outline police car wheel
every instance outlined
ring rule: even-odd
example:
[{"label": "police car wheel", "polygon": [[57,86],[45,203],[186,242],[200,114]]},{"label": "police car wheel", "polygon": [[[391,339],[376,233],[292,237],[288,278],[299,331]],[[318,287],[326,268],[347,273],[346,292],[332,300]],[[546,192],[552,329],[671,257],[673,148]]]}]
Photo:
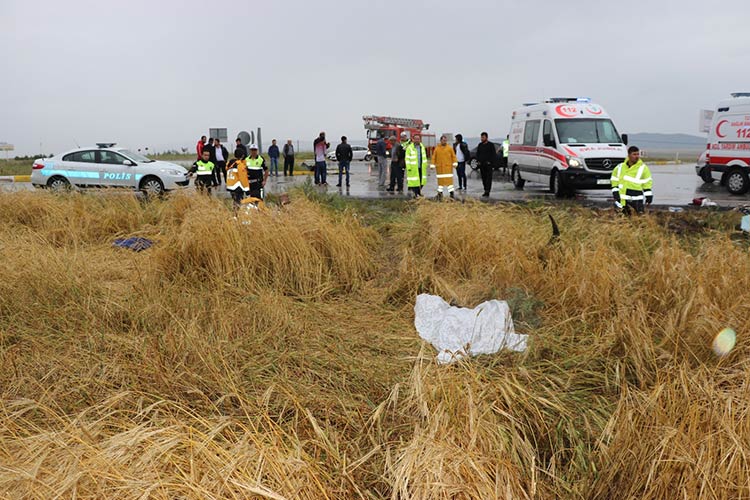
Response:
[{"label": "police car wheel", "polygon": [[142,180],[140,185],[140,189],[145,195],[150,196],[161,196],[164,192],[164,187],[162,183],[158,178],[154,177],[147,177]]},{"label": "police car wheel", "polygon": [[53,191],[58,192],[65,191],[70,189],[70,184],[68,180],[63,177],[55,176],[48,179],[47,187]]},{"label": "police car wheel", "polygon": [[731,194],[740,195],[746,193],[750,187],[750,184],[747,173],[743,170],[739,168],[736,168],[728,172],[726,179],[726,185],[728,190]]}]

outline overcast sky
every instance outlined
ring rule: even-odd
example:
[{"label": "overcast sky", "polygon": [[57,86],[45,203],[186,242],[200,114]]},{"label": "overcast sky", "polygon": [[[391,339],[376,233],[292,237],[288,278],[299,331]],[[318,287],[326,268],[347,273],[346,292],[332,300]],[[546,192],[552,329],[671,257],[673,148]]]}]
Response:
[{"label": "overcast sky", "polygon": [[6,71],[0,85],[0,142],[14,143],[18,154],[51,153],[99,141],[114,141],[133,148],[193,147],[209,127],[227,127],[231,138],[240,130],[262,127],[265,147],[272,137],[310,142],[323,129],[332,138],[364,139],[362,114],[377,114],[424,119],[433,130],[475,136],[484,129],[496,137],[507,134],[512,110],[522,103],[557,95],[588,96],[606,108],[621,132],[680,132],[698,135],[698,109],[712,107],[731,92],[750,89],[750,1],[735,0],[717,2],[642,0],[625,2],[579,1],[405,1],[401,2],[325,0],[173,1],[0,0],[0,49]]}]

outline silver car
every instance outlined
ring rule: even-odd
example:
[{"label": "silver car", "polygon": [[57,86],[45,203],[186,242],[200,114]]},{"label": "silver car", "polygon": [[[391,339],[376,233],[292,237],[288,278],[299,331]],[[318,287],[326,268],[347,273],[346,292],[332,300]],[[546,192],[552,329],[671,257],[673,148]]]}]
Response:
[{"label": "silver car", "polygon": [[167,162],[153,160],[123,148],[116,148],[112,143],[99,143],[97,147],[81,148],[48,158],[41,158],[34,161],[31,178],[32,184],[37,187],[44,187],[56,190],[65,190],[74,186],[79,188],[96,187],[109,187],[128,188],[141,191],[149,195],[159,195],[167,191],[187,186],[189,182],[187,169],[179,165]]},{"label": "silver car", "polygon": [[[368,149],[368,148],[364,146],[352,145],[353,161],[372,161],[372,155]],[[327,159],[333,161],[337,160],[336,156],[335,149],[327,154]]]}]

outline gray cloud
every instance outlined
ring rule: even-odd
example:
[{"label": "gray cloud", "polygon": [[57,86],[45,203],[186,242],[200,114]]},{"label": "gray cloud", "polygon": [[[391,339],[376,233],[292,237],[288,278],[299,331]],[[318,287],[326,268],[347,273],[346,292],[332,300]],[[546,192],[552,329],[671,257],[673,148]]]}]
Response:
[{"label": "gray cloud", "polygon": [[697,132],[697,113],[738,90],[750,90],[746,27],[750,4],[733,0],[714,4],[668,1],[615,3],[587,1],[489,2],[406,2],[398,4],[344,0],[223,2],[96,2],[79,0],[35,2],[6,0],[2,5],[0,40],[8,73],[0,98],[0,140],[15,143],[19,153],[49,152],[59,152],[79,144],[111,139],[132,147],[190,147],[208,127],[227,126],[231,133],[262,125],[265,139],[291,137],[309,142],[321,129],[333,137],[365,138],[360,116],[371,113],[424,118],[437,131],[459,131],[472,136],[484,129],[497,136],[506,134],[511,112],[522,103],[554,95],[588,95],[604,106],[623,132]]}]

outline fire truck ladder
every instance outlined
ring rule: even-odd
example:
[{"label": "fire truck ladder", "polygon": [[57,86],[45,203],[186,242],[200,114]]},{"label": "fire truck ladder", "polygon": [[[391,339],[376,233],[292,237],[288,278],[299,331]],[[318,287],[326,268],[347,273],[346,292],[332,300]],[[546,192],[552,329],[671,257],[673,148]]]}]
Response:
[{"label": "fire truck ladder", "polygon": [[365,122],[365,128],[376,128],[379,126],[383,126],[392,125],[421,130],[426,129],[429,125],[425,126],[422,120],[418,119],[399,118],[395,117],[379,116],[368,115],[362,117]]}]

